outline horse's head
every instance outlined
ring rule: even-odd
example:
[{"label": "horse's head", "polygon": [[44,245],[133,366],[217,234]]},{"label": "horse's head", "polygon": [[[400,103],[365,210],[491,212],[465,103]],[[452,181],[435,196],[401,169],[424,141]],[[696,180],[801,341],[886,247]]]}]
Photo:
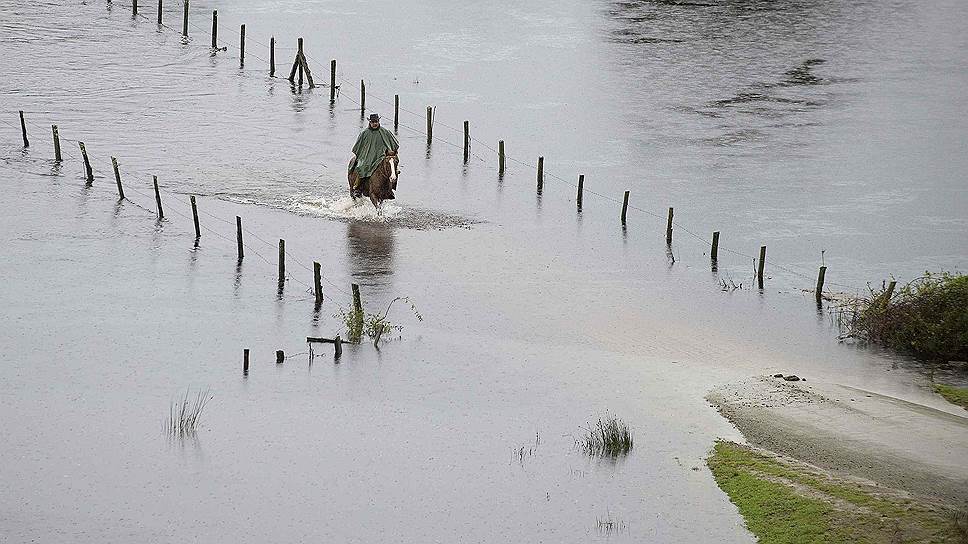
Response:
[{"label": "horse's head", "polygon": [[389,180],[396,183],[399,172],[399,160],[396,152],[388,151],[383,161],[383,167],[386,169],[386,173]]}]

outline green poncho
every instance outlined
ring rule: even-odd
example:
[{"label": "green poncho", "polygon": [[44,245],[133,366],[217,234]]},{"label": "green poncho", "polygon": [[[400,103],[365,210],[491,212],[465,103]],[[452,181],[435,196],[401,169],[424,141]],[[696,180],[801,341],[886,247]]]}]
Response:
[{"label": "green poncho", "polygon": [[388,130],[382,127],[374,130],[368,127],[361,132],[352,150],[356,157],[356,163],[355,170],[361,178],[369,177],[384,157],[387,150],[397,152],[399,145],[397,138]]}]

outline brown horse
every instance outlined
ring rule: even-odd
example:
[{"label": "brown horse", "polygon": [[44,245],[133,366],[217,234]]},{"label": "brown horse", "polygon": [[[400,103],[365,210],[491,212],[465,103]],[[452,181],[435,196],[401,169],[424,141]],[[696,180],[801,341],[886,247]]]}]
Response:
[{"label": "brown horse", "polygon": [[[368,197],[376,209],[380,211],[382,201],[395,198],[393,191],[397,188],[397,183],[399,159],[396,152],[387,151],[385,157],[371,174],[369,178],[364,178],[360,188],[363,195]],[[358,176],[354,169],[355,165],[355,158],[350,161],[348,168],[348,179],[351,197],[353,195],[353,188]]]}]

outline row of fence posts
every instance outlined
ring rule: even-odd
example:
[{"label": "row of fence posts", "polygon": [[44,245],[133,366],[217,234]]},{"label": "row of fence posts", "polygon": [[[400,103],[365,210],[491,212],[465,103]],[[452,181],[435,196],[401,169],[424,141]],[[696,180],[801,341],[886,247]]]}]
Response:
[{"label": "row of fence posts", "polygon": [[[757,287],[763,290],[767,246],[760,246],[756,269]],[[94,180],[93,172],[84,142],[79,142],[84,164],[86,181],[91,184]],[[713,231],[710,253],[712,266],[717,267],[720,231]],[[827,266],[820,266],[815,290],[817,303],[821,302]],[[674,208],[669,206],[666,227],[666,244],[671,246],[673,239],[673,230]],[[537,194],[542,195],[544,180],[544,157],[539,157],[537,164]],[[62,162],[58,125],[51,125],[56,162]],[[627,223],[627,210],[629,205],[630,191],[626,190],[623,197],[620,219],[623,229]],[[112,163],[120,199],[125,199],[117,159],[112,157]],[[584,177],[583,173],[578,180],[578,190],[576,198],[577,211],[582,212]],[[503,176],[505,164],[505,144],[502,139],[498,144],[499,171]],[[164,215],[156,175],[153,179],[159,219],[163,219]],[[292,68],[293,72],[307,64],[301,48],[301,37],[300,46]],[[243,252],[241,218],[237,217],[238,254],[240,261],[243,257]],[[23,110],[19,114],[24,147],[30,147]],[[469,152],[469,122],[464,121],[464,159],[466,162]],[[284,276],[284,241],[280,241],[280,284]],[[201,236],[199,228],[195,200],[192,195],[192,206],[197,237]],[[397,126],[399,95],[395,95],[395,114],[394,124]],[[428,106],[428,131],[432,128],[432,108]],[[428,142],[432,134],[428,132]]]}]

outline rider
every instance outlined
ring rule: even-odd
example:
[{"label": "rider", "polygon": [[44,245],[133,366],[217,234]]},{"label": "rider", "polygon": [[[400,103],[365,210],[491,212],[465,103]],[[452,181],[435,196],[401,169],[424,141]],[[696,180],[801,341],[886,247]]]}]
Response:
[{"label": "rider", "polygon": [[361,132],[352,150],[355,163],[354,170],[358,174],[353,189],[353,197],[362,196],[362,188],[369,177],[381,162],[388,151],[396,153],[399,146],[398,140],[392,132],[380,126],[380,116],[374,113],[369,116],[369,126]]}]

